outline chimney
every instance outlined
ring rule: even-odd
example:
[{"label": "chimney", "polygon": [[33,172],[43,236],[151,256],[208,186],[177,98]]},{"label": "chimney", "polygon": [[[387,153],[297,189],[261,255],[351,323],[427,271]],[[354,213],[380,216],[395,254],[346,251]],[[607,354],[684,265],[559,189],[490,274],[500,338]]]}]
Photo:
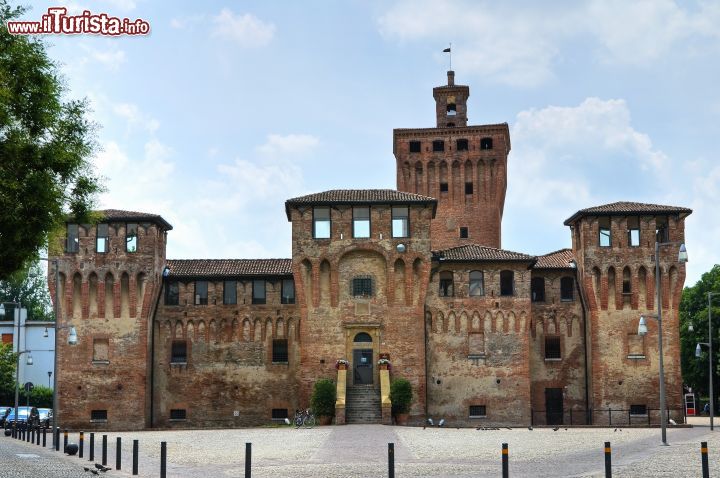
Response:
[{"label": "chimney", "polygon": [[454,86],[454,80],[455,72],[451,70],[449,71],[447,71],[448,81],[448,86]]}]

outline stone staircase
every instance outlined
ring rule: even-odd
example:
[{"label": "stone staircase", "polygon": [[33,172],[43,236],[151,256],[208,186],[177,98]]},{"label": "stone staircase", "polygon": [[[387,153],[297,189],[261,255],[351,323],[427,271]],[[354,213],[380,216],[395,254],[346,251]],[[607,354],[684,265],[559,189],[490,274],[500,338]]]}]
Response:
[{"label": "stone staircase", "polygon": [[346,423],[350,424],[367,423],[381,423],[382,419],[380,391],[371,385],[357,386],[348,386],[346,394]]}]

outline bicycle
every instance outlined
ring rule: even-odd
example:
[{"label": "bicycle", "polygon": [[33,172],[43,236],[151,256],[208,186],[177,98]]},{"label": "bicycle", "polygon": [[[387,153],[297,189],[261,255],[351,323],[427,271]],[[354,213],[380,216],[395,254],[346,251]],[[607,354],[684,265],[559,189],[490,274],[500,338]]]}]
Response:
[{"label": "bicycle", "polygon": [[296,429],[302,427],[309,428],[313,428],[316,424],[316,420],[315,416],[309,408],[304,410],[296,410],[294,421],[295,427]]}]

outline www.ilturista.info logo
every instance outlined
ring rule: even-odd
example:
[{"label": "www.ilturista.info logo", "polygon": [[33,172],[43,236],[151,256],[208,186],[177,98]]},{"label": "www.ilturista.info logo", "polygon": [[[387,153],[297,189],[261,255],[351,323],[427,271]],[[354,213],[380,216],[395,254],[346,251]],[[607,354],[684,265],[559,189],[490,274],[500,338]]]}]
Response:
[{"label": "www.ilturista.info logo", "polygon": [[94,14],[87,10],[79,15],[68,15],[66,7],[52,7],[47,9],[47,14],[43,15],[40,21],[7,21],[7,28],[9,33],[15,35],[62,34],[88,34],[114,36],[127,35],[148,35],[150,31],[150,24],[142,19],[131,20],[127,18],[121,18],[110,16],[106,13]]}]

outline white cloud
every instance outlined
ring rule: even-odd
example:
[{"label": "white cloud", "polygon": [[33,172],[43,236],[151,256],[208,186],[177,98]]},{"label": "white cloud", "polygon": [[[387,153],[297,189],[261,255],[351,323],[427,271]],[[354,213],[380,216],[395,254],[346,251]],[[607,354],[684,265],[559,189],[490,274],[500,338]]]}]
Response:
[{"label": "white cloud", "polygon": [[305,154],[318,146],[320,141],[317,137],[305,134],[292,134],[286,135],[270,134],[264,144],[257,147],[257,151],[267,155],[284,154]]},{"label": "white cloud", "polygon": [[127,122],[130,129],[134,128],[139,126],[150,133],[156,132],[160,125],[159,121],[157,119],[150,117],[141,111],[137,105],[130,103],[117,103],[112,105],[112,111],[117,115],[125,119]]},{"label": "white cloud", "polygon": [[230,10],[224,7],[219,14],[212,19],[214,26],[212,32],[212,36],[227,40],[233,41],[237,46],[249,48],[265,46],[272,40],[275,32],[275,24],[264,22],[251,14],[235,14]]},{"label": "white cloud", "polygon": [[716,26],[720,21],[720,7],[716,3],[702,2],[695,11],[672,0],[642,0],[631,2],[620,0],[591,0],[573,2],[560,8],[544,3],[539,7],[525,6],[521,8],[510,7],[500,2],[440,2],[433,0],[412,1],[406,0],[395,4],[378,18],[378,28],[385,37],[403,42],[428,40],[438,48],[451,38],[456,40],[452,59],[466,71],[481,75],[488,80],[516,86],[537,86],[552,77],[555,66],[563,61],[563,52],[588,37],[595,43],[598,57],[605,62],[637,65],[648,64],[677,50],[676,58],[681,58],[691,47],[692,42],[697,40],[700,49],[717,46],[720,33]]},{"label": "white cloud", "polygon": [[[116,8],[124,12],[127,12],[135,9],[137,5],[134,0],[105,0],[105,3],[109,4],[112,8]],[[113,12],[106,12],[110,15],[113,15]]]},{"label": "white cloud", "polygon": [[111,71],[118,71],[121,65],[127,61],[126,55],[125,51],[120,49],[115,45],[111,45],[106,49],[103,50],[92,47],[86,43],[80,43],[79,46],[86,54],[76,61],[81,66],[85,65],[88,61],[94,61],[101,64],[107,69]]},{"label": "white cloud", "polygon": [[180,17],[175,17],[171,19],[170,24],[172,28],[179,29],[188,29],[194,27],[202,22],[206,21],[207,16],[203,14],[199,14],[195,15],[192,15]]}]

